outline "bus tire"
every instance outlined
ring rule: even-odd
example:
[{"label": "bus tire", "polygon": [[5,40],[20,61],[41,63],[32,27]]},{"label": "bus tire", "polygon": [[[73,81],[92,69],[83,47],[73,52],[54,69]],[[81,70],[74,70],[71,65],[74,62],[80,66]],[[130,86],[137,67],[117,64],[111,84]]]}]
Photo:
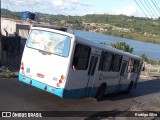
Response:
[{"label": "bus tire", "polygon": [[126,94],[130,93],[131,90],[133,86],[133,80],[129,85],[126,91],[125,92]]},{"label": "bus tire", "polygon": [[103,97],[105,93],[106,87],[105,83],[104,85],[103,83],[98,89],[98,90],[95,97],[97,100],[98,101],[102,100]]}]

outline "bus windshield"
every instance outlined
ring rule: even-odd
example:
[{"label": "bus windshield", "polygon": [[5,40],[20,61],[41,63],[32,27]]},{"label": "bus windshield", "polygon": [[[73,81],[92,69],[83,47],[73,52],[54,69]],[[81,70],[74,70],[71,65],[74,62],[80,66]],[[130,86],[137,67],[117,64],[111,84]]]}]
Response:
[{"label": "bus windshield", "polygon": [[40,30],[32,30],[32,32],[31,32],[27,42],[27,47],[28,47],[40,50],[51,53],[61,56],[66,57],[68,57],[69,53],[70,45],[70,37],[68,36],[57,33],[51,32]]}]

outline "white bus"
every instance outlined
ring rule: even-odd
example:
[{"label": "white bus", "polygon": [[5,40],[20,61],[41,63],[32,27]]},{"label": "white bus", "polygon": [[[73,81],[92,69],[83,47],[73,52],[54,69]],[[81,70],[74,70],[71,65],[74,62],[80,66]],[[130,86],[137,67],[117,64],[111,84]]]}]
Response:
[{"label": "white bus", "polygon": [[104,95],[112,93],[117,93],[121,91],[125,91],[129,92],[131,89],[136,87],[140,74],[143,61],[140,57],[118,50],[109,46],[102,45],[82,38],[70,33],[58,30],[40,27],[33,27],[30,32],[25,46],[21,62],[20,70],[19,75],[19,81],[26,83],[46,91],[58,96],[62,98],[71,98],[94,97],[100,100]]}]

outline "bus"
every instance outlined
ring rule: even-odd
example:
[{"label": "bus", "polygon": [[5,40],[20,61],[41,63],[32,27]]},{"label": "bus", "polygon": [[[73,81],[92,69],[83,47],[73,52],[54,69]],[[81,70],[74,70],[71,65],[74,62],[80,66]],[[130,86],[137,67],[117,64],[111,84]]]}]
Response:
[{"label": "bus", "polygon": [[134,88],[136,88],[142,67],[143,62],[141,57],[125,52],[116,49],[109,46],[102,45],[80,37],[74,34],[64,31],[54,29],[39,27],[32,27],[31,29],[25,45],[21,62],[19,74],[19,81],[23,82],[53,94],[62,98],[76,99],[86,97],[93,97],[99,100],[103,98],[103,96],[112,93],[118,93],[124,91],[128,93]]}]

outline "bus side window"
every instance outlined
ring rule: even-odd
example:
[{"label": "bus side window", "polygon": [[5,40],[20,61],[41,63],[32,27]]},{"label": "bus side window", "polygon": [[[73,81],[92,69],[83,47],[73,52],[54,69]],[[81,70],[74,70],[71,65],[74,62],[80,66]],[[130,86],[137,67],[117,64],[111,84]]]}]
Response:
[{"label": "bus side window", "polygon": [[133,68],[133,72],[135,72],[135,73],[139,71],[140,65],[139,66],[140,61],[139,60],[135,60]]},{"label": "bus side window", "polygon": [[87,46],[81,44],[77,44],[75,50],[73,60],[72,66],[74,70],[86,70],[88,68],[88,64],[91,50],[91,48]]},{"label": "bus side window", "polygon": [[102,50],[101,55],[99,66],[98,70],[102,70],[103,64],[104,64],[105,52],[103,51]]},{"label": "bus side window", "polygon": [[102,51],[99,65],[99,69],[97,70],[106,71],[111,71],[112,69],[111,68],[112,64],[113,54],[109,52]]},{"label": "bus side window", "polygon": [[122,60],[122,56],[121,55],[115,54],[113,58],[112,65],[112,71],[115,72],[119,72],[121,66]]}]

